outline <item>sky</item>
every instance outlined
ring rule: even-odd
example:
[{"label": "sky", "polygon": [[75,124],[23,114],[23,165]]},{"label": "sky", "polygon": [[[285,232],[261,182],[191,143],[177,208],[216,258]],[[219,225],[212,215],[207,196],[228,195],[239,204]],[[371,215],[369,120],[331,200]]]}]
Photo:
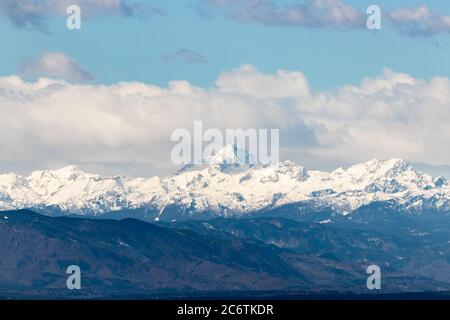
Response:
[{"label": "sky", "polygon": [[[26,171],[75,164],[99,173],[141,175],[168,174],[175,169],[170,160],[170,133],[177,128],[192,128],[194,120],[203,120],[206,126],[224,130],[228,128],[280,128],[281,160],[289,159],[311,168],[329,169],[375,158],[399,157],[430,166],[450,166],[449,136],[450,121],[450,2],[439,0],[424,1],[408,0],[389,1],[313,0],[295,1],[245,0],[182,0],[178,1],[122,0],[2,0],[0,8],[0,171]],[[66,7],[76,3],[81,9],[81,30],[68,30]],[[381,30],[370,30],[366,27],[367,7],[375,4],[381,8]]]}]

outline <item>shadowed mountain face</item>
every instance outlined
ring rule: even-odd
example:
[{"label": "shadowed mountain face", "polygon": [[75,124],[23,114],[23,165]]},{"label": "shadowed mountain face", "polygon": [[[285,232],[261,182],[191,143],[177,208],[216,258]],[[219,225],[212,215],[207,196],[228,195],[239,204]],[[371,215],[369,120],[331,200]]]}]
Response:
[{"label": "shadowed mountain face", "polygon": [[80,265],[83,273],[83,289],[80,294],[107,296],[165,292],[203,290],[257,290],[269,286],[275,289],[283,289],[291,285],[303,285],[307,282],[303,276],[285,261],[283,252],[251,242],[214,240],[190,231],[169,229],[130,219],[120,221],[104,220],[99,221],[64,218],[50,218],[25,211],[18,212],[5,212],[0,227],[0,245],[2,274],[1,279],[3,290],[22,288],[31,294],[51,289],[57,295],[67,295],[65,268],[72,264]]},{"label": "shadowed mountain face", "polygon": [[[374,219],[370,220],[370,225],[366,223],[365,211],[357,215],[353,215],[354,221],[339,221],[323,224],[312,222],[296,221],[278,217],[265,217],[246,219],[214,219],[206,221],[190,221],[166,224],[170,226],[194,230],[199,233],[213,235],[217,237],[249,239],[258,241],[292,251],[299,254],[316,256],[350,264],[377,265],[384,268],[401,271],[407,274],[419,275],[450,283],[450,231],[444,217],[431,219],[423,217],[407,218],[401,214],[389,213],[379,215],[378,220]],[[371,213],[376,216],[376,211]]]},{"label": "shadowed mountain face", "polygon": [[[115,298],[188,296],[200,293],[213,296],[219,292],[234,295],[244,292],[253,292],[253,296],[269,292],[286,295],[303,293],[344,292],[369,293],[366,287],[366,270],[370,260],[379,261],[377,254],[369,255],[373,248],[366,247],[367,237],[374,234],[345,232],[317,224],[304,224],[284,219],[269,218],[257,220],[213,220],[209,222],[191,222],[177,226],[156,225],[132,219],[118,221],[79,219],[65,217],[53,218],[24,210],[12,212],[1,212],[0,220],[0,296],[8,298],[27,298],[31,297],[54,298]],[[449,284],[386,265],[383,270],[383,292],[426,291],[449,290]],[[66,268],[73,264],[80,266],[82,274],[81,290],[69,291],[66,286]],[[393,258],[398,250],[403,250],[401,241],[393,238],[387,240],[385,247],[386,261]]]}]

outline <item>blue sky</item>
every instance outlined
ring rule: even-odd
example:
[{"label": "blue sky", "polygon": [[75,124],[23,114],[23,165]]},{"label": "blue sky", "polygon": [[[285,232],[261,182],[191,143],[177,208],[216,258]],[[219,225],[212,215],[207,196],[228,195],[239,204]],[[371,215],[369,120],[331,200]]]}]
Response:
[{"label": "blue sky", "polygon": [[[36,57],[48,51],[60,51],[73,58],[95,77],[93,83],[114,83],[120,81],[139,81],[161,85],[175,79],[184,79],[203,87],[212,86],[219,73],[224,70],[229,70],[245,63],[251,63],[264,72],[273,72],[278,69],[297,70],[304,72],[315,89],[334,88],[347,83],[357,83],[367,76],[376,75],[385,67],[402,72],[406,72],[420,78],[428,78],[435,75],[450,76],[450,37],[446,34],[439,34],[428,37],[411,37],[400,34],[392,28],[387,18],[383,17],[381,31],[370,31],[366,29],[350,30],[334,30],[330,28],[306,28],[299,26],[288,26],[264,25],[253,22],[236,22],[215,11],[210,17],[201,17],[196,9],[199,3],[194,0],[177,1],[144,1],[162,10],[164,14],[154,14],[144,18],[125,17],[114,15],[82,20],[82,30],[72,31],[65,28],[65,16],[47,18],[51,36],[35,30],[27,30],[15,27],[6,18],[0,19],[0,36],[3,41],[0,63],[0,75],[18,74],[21,59]],[[370,1],[346,1],[363,13],[368,5],[376,3],[385,10],[417,6],[424,2],[410,0],[388,1]],[[174,54],[180,49],[189,50],[201,54],[205,60],[201,63],[191,63],[176,59],[164,60],[164,56]],[[425,2],[429,8],[442,15],[450,15],[450,2],[436,0]]]}]

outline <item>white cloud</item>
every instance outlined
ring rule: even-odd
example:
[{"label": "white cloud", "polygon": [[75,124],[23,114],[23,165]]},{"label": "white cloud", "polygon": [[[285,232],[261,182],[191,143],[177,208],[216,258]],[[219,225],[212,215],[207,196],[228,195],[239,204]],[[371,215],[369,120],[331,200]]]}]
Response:
[{"label": "white cloud", "polygon": [[[239,22],[256,23],[269,26],[291,26],[311,28],[346,29],[366,29],[366,21],[368,17],[365,10],[360,10],[348,4],[343,0],[310,0],[294,1],[283,4],[268,0],[200,0],[201,5],[197,7],[202,16],[211,16],[217,12],[229,18]],[[425,5],[414,7],[402,7],[389,11],[384,11],[394,28],[402,34],[412,37],[427,37],[439,34],[450,34],[450,16],[440,15]]]},{"label": "white cloud", "polygon": [[72,58],[61,52],[46,52],[37,58],[22,59],[20,67],[20,74],[29,79],[36,79],[40,77],[45,77],[56,78],[76,82],[90,80],[92,80],[94,77]]},{"label": "white cloud", "polygon": [[210,8],[217,8],[222,11],[229,17],[235,20],[245,22],[255,22],[267,25],[287,25],[302,26],[314,28],[318,27],[359,28],[364,27],[365,18],[363,14],[341,0],[307,0],[301,3],[286,5],[277,4],[275,1],[265,0],[203,0],[203,10]]},{"label": "white cloud", "polygon": [[399,157],[422,163],[435,164],[449,164],[450,152],[446,146],[450,144],[450,79],[439,76],[428,80],[417,79],[409,75],[386,70],[378,77],[365,79],[358,85],[347,85],[333,92],[311,90],[304,75],[300,72],[281,70],[273,74],[262,73],[252,66],[246,65],[221,75],[211,89],[199,88],[185,81],[174,81],[163,87],[134,82],[105,85],[71,84],[60,80],[40,79],[35,82],[26,82],[16,76],[0,78],[0,170],[21,168],[54,167],[67,164],[78,164],[103,173],[126,173],[136,175],[168,173],[175,169],[170,162],[170,133],[177,128],[192,129],[194,120],[203,120],[205,127],[225,128],[281,128],[281,159],[291,159],[310,167],[330,168],[373,158]]},{"label": "white cloud", "polygon": [[433,11],[425,5],[420,5],[422,6],[407,8],[402,8],[389,12],[389,18],[398,29],[403,33],[410,36],[428,36],[443,33],[450,33],[450,16],[440,15]]},{"label": "white cloud", "polygon": [[293,72],[280,70],[273,74],[264,74],[260,72],[252,65],[244,65],[232,71],[223,72],[216,83],[217,87],[226,92],[244,93],[261,98],[269,98],[303,96],[308,96],[310,92],[309,84],[305,76],[300,72]]},{"label": "white cloud", "polygon": [[178,49],[176,52],[163,55],[163,60],[167,62],[177,61],[181,61],[187,63],[207,63],[207,61],[201,53],[192,50],[186,49]]},{"label": "white cloud", "polygon": [[49,33],[46,21],[49,17],[58,16],[67,16],[66,11],[70,5],[77,5],[81,8],[82,16],[90,18],[100,15],[117,15],[126,17],[137,16],[145,16],[151,14],[164,14],[164,12],[153,6],[143,2],[132,2],[124,0],[38,0],[0,0],[0,16],[4,17],[17,27],[31,29],[35,29]]}]

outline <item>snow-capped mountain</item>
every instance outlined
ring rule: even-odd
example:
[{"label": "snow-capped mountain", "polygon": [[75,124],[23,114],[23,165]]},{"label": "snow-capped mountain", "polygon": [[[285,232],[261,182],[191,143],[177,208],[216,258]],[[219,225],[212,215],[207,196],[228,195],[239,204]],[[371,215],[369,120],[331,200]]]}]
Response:
[{"label": "snow-capped mountain", "polygon": [[[161,213],[168,207],[174,206],[200,213],[208,211],[218,215],[239,214],[247,214],[268,208],[273,208],[294,203],[304,203],[316,208],[331,208],[342,214],[348,214],[362,206],[378,201],[392,201],[405,211],[421,211],[430,209],[443,212],[450,211],[450,187],[444,177],[435,178],[415,170],[409,162],[400,159],[380,160],[373,160],[346,168],[341,168],[328,172],[307,169],[290,161],[281,162],[274,166],[248,165],[242,164],[243,159],[250,159],[246,152],[234,146],[227,146],[211,158],[208,165],[188,168],[168,177],[136,178],[116,176],[105,177],[81,171],[77,166],[71,166],[56,170],[36,171],[27,176],[11,173],[0,175],[0,211],[23,208],[55,208],[72,213],[99,215],[124,209],[151,208]],[[231,165],[234,170],[228,170]]]}]

